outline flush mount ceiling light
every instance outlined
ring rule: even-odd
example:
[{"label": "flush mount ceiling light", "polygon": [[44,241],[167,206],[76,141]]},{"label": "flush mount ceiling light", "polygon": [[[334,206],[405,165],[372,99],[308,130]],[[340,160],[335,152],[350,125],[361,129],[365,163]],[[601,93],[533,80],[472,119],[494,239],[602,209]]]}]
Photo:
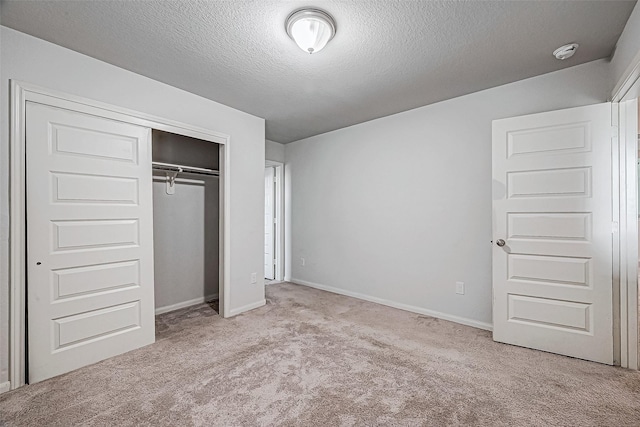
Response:
[{"label": "flush mount ceiling light", "polygon": [[579,46],[577,43],[571,43],[573,44],[568,44],[560,47],[553,52],[553,55],[557,58],[555,59],[562,60],[567,59],[573,56]]},{"label": "flush mount ceiling light", "polygon": [[287,33],[296,43],[302,50],[310,54],[316,53],[323,49],[326,45],[334,36],[336,32],[336,27],[335,22],[330,14],[318,9],[305,8],[293,12],[287,19],[285,24]]}]

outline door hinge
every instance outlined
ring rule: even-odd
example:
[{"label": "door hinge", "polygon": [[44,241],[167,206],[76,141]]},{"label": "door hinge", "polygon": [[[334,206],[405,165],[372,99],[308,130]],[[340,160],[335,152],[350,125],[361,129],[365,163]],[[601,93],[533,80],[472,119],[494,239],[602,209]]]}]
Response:
[{"label": "door hinge", "polygon": [[611,137],[614,138],[618,138],[619,132],[618,126],[613,126],[612,124],[611,129]]},{"label": "door hinge", "polygon": [[619,223],[615,221],[613,222],[612,223],[612,234],[614,234],[618,233],[619,229]]}]

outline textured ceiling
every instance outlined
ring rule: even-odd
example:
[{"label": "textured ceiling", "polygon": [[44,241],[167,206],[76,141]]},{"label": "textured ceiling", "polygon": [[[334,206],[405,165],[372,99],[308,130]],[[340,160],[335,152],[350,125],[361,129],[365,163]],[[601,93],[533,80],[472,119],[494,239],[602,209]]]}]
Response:
[{"label": "textured ceiling", "polygon": [[[586,62],[610,56],[635,3],[627,1],[497,1],[479,2],[371,0],[361,1],[233,0],[229,1],[152,1],[148,2],[114,1],[3,1],[1,9],[2,24],[266,119],[267,138],[284,143],[454,97]],[[325,9],[335,17],[338,29],[335,37],[322,52],[310,56],[301,51],[285,33],[284,22],[288,14],[297,8],[310,5]],[[555,48],[569,42],[580,42],[580,48],[574,57],[561,63],[550,55]]]}]

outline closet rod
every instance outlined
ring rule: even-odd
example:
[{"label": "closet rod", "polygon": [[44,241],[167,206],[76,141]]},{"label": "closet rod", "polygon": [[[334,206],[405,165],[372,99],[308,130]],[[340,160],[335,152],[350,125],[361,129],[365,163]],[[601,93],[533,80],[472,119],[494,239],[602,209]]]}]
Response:
[{"label": "closet rod", "polygon": [[156,162],[152,162],[153,169],[165,171],[172,171],[180,173],[191,173],[198,174],[215,176],[219,176],[219,171],[211,169],[182,165],[168,163]]}]

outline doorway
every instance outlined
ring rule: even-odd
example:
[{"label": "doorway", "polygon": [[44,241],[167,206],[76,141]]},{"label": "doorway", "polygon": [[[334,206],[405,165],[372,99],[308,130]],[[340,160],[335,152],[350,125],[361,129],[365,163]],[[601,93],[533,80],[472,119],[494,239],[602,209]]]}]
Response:
[{"label": "doorway", "polygon": [[[575,133],[573,146],[566,146],[571,140],[569,131],[584,126],[588,121],[585,116],[570,126],[548,126],[554,115],[580,114],[599,106],[588,106],[494,121],[494,177],[499,185],[498,197],[494,201],[494,261],[494,336],[496,340],[621,366],[625,368],[638,369],[640,357],[639,338],[640,291],[639,286],[640,243],[639,136],[640,108],[637,97],[640,93],[640,79],[628,90],[615,92],[610,111],[599,112],[594,118],[600,124],[588,126],[590,131]],[[586,159],[596,146],[596,140],[601,152],[588,167],[573,165],[572,173],[584,171],[586,179],[575,179],[571,185],[550,193],[544,188],[567,183],[567,174],[560,179],[541,181],[537,179],[566,167],[571,158]],[[539,121],[548,128],[543,138],[532,138],[532,125],[521,126],[524,121]],[[523,160],[534,155],[549,157],[543,168],[532,173],[531,165]],[[600,241],[597,251],[578,253],[569,257],[563,251],[571,249],[571,245],[585,249],[596,243],[596,237]],[[530,265],[546,262],[562,255],[563,268],[554,269]],[[561,210],[552,211],[553,204],[547,203],[541,208],[536,204],[545,198],[566,201]],[[533,309],[533,303],[550,301],[554,298],[560,301],[550,310]],[[585,203],[571,207],[579,198],[595,200],[597,195],[598,201],[591,206],[601,211],[599,215]],[[577,289],[582,295],[572,300],[565,294],[559,298],[551,294]],[[571,226],[569,221],[557,222],[562,217],[568,220],[569,214],[576,218],[587,213],[588,218]],[[564,137],[544,146],[545,138],[558,131],[564,132]],[[585,268],[571,270],[569,262],[573,260],[585,261]],[[523,327],[540,329],[539,333],[515,333]],[[594,339],[597,343],[578,343],[580,331],[584,340]],[[590,300],[586,294],[595,290],[602,294]],[[555,339],[551,335],[566,332],[564,337]],[[600,265],[608,259],[611,268]],[[611,196],[602,196],[603,191],[609,191]],[[550,277],[561,272],[565,277]],[[594,144],[580,144],[593,139]],[[600,356],[593,353],[597,349],[601,350]],[[511,206],[512,212],[503,213]],[[515,162],[512,168],[507,162]],[[563,120],[564,125],[572,120]],[[515,170],[524,166],[526,170]]]},{"label": "doorway", "polygon": [[279,162],[267,160],[265,164],[265,179],[264,183],[265,193],[264,251],[264,270],[265,284],[276,283],[284,280],[284,176],[284,164]]},{"label": "doorway", "polygon": [[264,248],[264,277],[266,281],[273,281],[275,278],[275,263],[276,259],[275,248],[275,225],[274,221],[276,220],[275,209],[275,168],[268,165],[265,169],[264,181],[265,187],[265,205],[264,228],[264,237],[265,241]]}]

